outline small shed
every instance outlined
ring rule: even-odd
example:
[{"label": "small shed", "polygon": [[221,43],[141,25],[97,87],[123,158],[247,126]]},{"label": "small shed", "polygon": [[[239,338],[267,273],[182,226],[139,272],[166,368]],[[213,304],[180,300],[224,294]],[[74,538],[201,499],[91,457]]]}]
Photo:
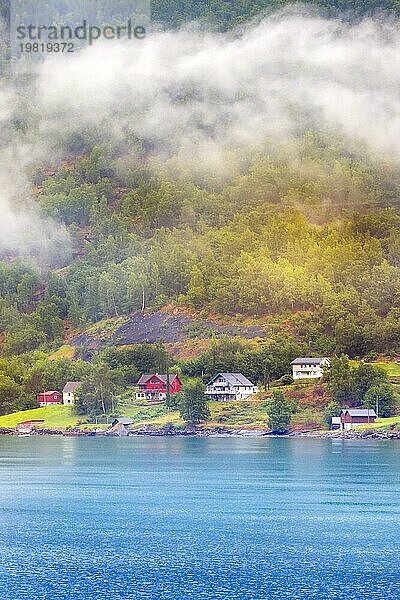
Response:
[{"label": "small shed", "polygon": [[133,420],[131,418],[127,417],[120,417],[114,419],[111,424],[111,427],[115,427],[118,424],[120,424],[126,427],[132,424],[133,422]]},{"label": "small shed", "polygon": [[376,413],[373,409],[355,408],[357,409],[350,408],[348,409],[342,409],[340,414],[341,430],[351,430],[354,426],[362,424],[374,423],[377,417]]},{"label": "small shed", "polygon": [[121,417],[119,418],[115,418],[111,424],[111,426],[107,433],[114,436],[124,437],[128,435],[128,426],[132,424],[133,420],[128,417]]},{"label": "small shed", "polygon": [[40,426],[43,425],[44,421],[45,420],[41,420],[37,419],[38,420],[29,420],[21,422],[16,425],[16,428],[19,433],[31,433],[35,428]]}]

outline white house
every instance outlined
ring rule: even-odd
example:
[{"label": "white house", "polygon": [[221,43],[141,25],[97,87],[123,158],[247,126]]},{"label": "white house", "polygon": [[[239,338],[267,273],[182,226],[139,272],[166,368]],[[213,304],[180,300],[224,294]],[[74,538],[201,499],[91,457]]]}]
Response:
[{"label": "white house", "polygon": [[66,405],[74,405],[75,401],[75,394],[77,389],[81,384],[81,382],[67,382],[63,389],[63,404]]},{"label": "white house", "polygon": [[329,358],[317,358],[305,357],[303,358],[297,358],[291,362],[292,367],[293,375],[293,380],[318,378],[322,377],[323,373],[323,369],[330,366]]},{"label": "white house", "polygon": [[241,373],[217,373],[207,384],[205,392],[209,400],[221,400],[226,401],[241,400],[245,399],[258,392],[258,387],[255,385]]}]

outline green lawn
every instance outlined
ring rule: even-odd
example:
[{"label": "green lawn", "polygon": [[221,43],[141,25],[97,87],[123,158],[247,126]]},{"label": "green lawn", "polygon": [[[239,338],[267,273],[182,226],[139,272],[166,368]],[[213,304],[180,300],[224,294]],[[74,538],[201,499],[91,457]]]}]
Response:
[{"label": "green lawn", "polygon": [[[209,406],[211,414],[209,421],[203,425],[209,427],[219,427],[233,429],[268,429],[268,418],[264,403],[261,399],[230,402],[209,402]],[[134,409],[124,411],[124,414],[128,414],[134,419],[135,425],[142,426],[140,425],[150,424],[156,427],[160,427],[168,423],[171,423],[177,426],[182,426],[183,422],[179,415],[178,411],[168,411],[163,404],[157,407],[138,407]],[[303,426],[307,427],[309,423],[320,423],[322,429],[323,423],[322,415],[320,411],[313,411],[310,409],[303,409],[294,415],[292,425],[297,428]]]},{"label": "green lawn", "polygon": [[[211,416],[205,427],[220,427],[234,429],[268,429],[268,419],[265,407],[262,400],[253,400],[230,402],[209,402]],[[86,423],[86,418],[75,415],[72,407],[57,405],[52,407],[39,408],[0,416],[0,427],[11,428],[15,427],[19,422],[34,419],[44,419],[43,428],[48,429],[63,429],[76,426],[80,422],[82,427],[95,427],[93,423]],[[164,404],[150,406],[122,406],[115,412],[120,416],[127,416],[131,417],[135,426],[151,425],[156,428],[170,423],[176,426],[182,426],[183,422],[179,415],[178,411],[168,411]],[[297,429],[306,427],[310,424],[320,424],[323,429],[322,415],[321,411],[307,408],[300,411],[293,416],[292,426]],[[358,427],[368,429],[374,427],[385,427],[396,424],[400,426],[400,416],[384,419],[378,419],[375,425],[367,424]],[[103,428],[107,426],[103,422],[99,427]]]},{"label": "green lawn", "polygon": [[[210,402],[211,417],[208,426],[216,426],[238,428],[267,428],[267,415],[261,401],[257,401],[217,402]],[[19,422],[34,419],[44,419],[43,427],[50,429],[63,429],[77,425],[78,421],[86,421],[85,417],[79,417],[73,413],[73,408],[61,405],[39,408],[0,416],[0,427],[11,428],[16,426]],[[131,417],[135,425],[139,426],[149,424],[158,427],[170,423],[181,427],[183,423],[177,411],[168,411],[164,404],[152,406],[122,406],[116,411],[118,415]],[[84,428],[91,425],[83,423]]]},{"label": "green lawn", "polygon": [[[72,407],[60,405],[52,406],[28,410],[0,416],[0,427],[13,428],[20,422],[29,420],[44,419],[43,428],[48,429],[63,429],[76,426],[80,422],[83,427],[90,427],[96,424],[85,423],[87,417],[75,415]],[[116,412],[120,416],[130,416],[136,422],[150,422],[155,421],[166,422],[175,415],[172,413],[168,413],[169,419],[162,418],[167,411],[164,405],[149,407],[138,406],[136,407],[127,407]],[[176,413],[176,418],[180,418]]]},{"label": "green lawn", "polygon": [[49,356],[50,360],[57,360],[62,358],[66,358],[73,359],[75,350],[72,346],[68,345],[63,345],[59,348]]},{"label": "green lawn", "polygon": [[[395,378],[400,377],[400,363],[394,362],[372,362],[366,364],[371,364],[372,366],[382,368],[390,378],[391,377]],[[355,360],[351,360],[350,363],[353,366],[359,366],[361,363],[361,361]]]},{"label": "green lawn", "polygon": [[49,429],[63,429],[69,426],[74,426],[81,417],[74,415],[71,407],[60,405],[52,406],[28,410],[0,416],[0,427],[11,428],[16,426],[19,422],[23,421],[39,419],[44,419],[43,427]]},{"label": "green lawn", "polygon": [[394,417],[384,418],[380,418],[376,420],[374,424],[365,424],[357,426],[357,429],[367,429],[384,428],[393,425],[400,425],[400,416],[396,416]]},{"label": "green lawn", "polygon": [[400,377],[400,364],[399,364],[395,362],[390,362],[388,363],[373,363],[374,366],[377,366],[381,368],[386,372],[389,377]]},{"label": "green lawn", "polygon": [[[210,427],[243,428],[247,429],[256,428],[267,428],[267,417],[266,412],[260,401],[237,401],[235,402],[210,402],[209,405],[211,416],[206,425]],[[164,404],[153,406],[126,406],[120,411],[122,415],[130,416],[137,427],[149,424],[155,427],[161,427],[169,423],[173,424],[177,426],[182,426],[183,422],[179,415],[179,411],[168,411]]]}]

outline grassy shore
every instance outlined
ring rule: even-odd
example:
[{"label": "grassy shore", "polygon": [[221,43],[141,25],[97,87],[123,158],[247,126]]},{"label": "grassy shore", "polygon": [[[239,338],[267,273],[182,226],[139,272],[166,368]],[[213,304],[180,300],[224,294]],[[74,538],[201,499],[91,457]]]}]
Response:
[{"label": "grassy shore", "polygon": [[400,416],[396,416],[394,417],[384,418],[380,418],[376,420],[374,424],[364,424],[357,427],[357,429],[361,430],[372,429],[379,429],[389,427],[396,426],[400,427]]},{"label": "grassy shore", "polygon": [[[268,418],[263,399],[229,402],[209,402],[211,416],[205,426],[212,428],[219,427],[233,429],[264,430],[268,429]],[[95,427],[97,423],[89,422],[87,418],[75,414],[73,407],[57,405],[48,407],[16,412],[8,415],[0,416],[0,428],[15,428],[19,422],[30,420],[41,420],[45,421],[39,426],[44,429],[63,430],[71,427],[90,428]],[[183,428],[184,424],[177,410],[168,411],[164,404],[150,406],[144,406],[124,405],[119,407],[117,412],[118,416],[132,417],[134,427],[139,428],[149,424],[155,428],[161,428],[168,424]],[[311,413],[309,408],[295,414],[291,425],[297,430],[309,430],[310,414],[315,427],[317,423],[322,430],[322,414],[315,411]],[[104,419],[98,426],[106,427]]]},{"label": "grassy shore", "polygon": [[[212,427],[221,427],[267,429],[267,417],[262,401],[240,401],[228,403],[210,402],[211,419],[206,425]],[[89,423],[86,418],[75,414],[72,407],[58,405],[8,414],[0,417],[0,428],[14,428],[20,422],[30,420],[44,420],[42,427],[46,429],[65,429],[69,427],[84,427],[95,426],[95,423]],[[184,425],[177,410],[168,411],[164,404],[152,406],[134,406],[130,405],[118,407],[117,415],[131,417],[135,426],[151,425],[155,427],[162,427],[169,423],[179,427]]]},{"label": "grassy shore", "polygon": [[[256,429],[267,429],[267,415],[261,399],[254,401],[241,401],[225,403],[217,402],[210,402],[211,417],[206,426],[213,427],[220,427]],[[12,428],[22,421],[38,419],[44,419],[43,428],[48,429],[64,429],[78,426],[83,427],[94,426],[94,423],[89,423],[85,417],[75,415],[72,407],[57,405],[49,407],[40,408],[8,414],[0,417],[0,427],[7,428]],[[152,406],[134,406],[130,405],[118,407],[118,415],[131,417],[135,426],[151,425],[155,427],[162,427],[169,423],[179,427],[184,425],[177,410],[168,411],[164,404]]]},{"label": "grassy shore", "polygon": [[17,412],[1,416],[0,419],[0,427],[5,428],[14,428],[19,423],[23,421],[34,420],[44,420],[43,428],[50,429],[64,429],[75,426],[79,419],[73,412],[72,408],[67,406],[58,405]]},{"label": "grassy shore", "polygon": [[[211,416],[205,426],[209,428],[245,429],[264,430],[268,429],[268,418],[264,399],[259,396],[249,400],[230,402],[209,402]],[[97,424],[89,421],[85,416],[76,415],[72,406],[54,405],[0,416],[0,428],[14,428],[20,422],[30,420],[43,420],[42,429],[63,430],[70,428],[92,428],[98,426],[103,428],[107,426],[105,418]],[[134,427],[138,428],[149,425],[155,428],[160,428],[169,424],[182,428],[184,424],[177,410],[168,410],[164,404],[150,406],[146,405],[137,405],[128,403],[119,405],[116,412],[117,416],[126,416],[132,418]],[[295,431],[322,430],[326,428],[323,421],[323,410],[315,406],[303,405],[292,417],[291,429]],[[395,426],[400,427],[400,416],[384,419],[378,419],[374,425],[369,424],[361,425],[358,429],[378,429]],[[305,397],[303,401],[309,399]]]}]

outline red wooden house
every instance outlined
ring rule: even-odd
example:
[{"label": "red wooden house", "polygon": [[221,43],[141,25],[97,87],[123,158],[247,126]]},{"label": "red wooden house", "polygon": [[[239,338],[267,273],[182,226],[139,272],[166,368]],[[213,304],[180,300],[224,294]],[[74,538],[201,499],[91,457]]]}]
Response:
[{"label": "red wooden house", "polygon": [[60,392],[56,391],[46,391],[38,394],[37,395],[37,399],[39,406],[43,407],[44,406],[52,405],[57,404],[61,404],[62,402],[62,395]]},{"label": "red wooden house", "polygon": [[376,420],[377,416],[374,410],[372,409],[356,408],[358,409],[342,409],[340,415],[340,428],[343,430],[347,430],[352,429],[354,425],[365,424],[369,423],[373,424]]},{"label": "red wooden house", "polygon": [[[167,393],[167,375],[155,373],[156,374],[145,374],[141,376],[137,384],[139,389],[135,396],[139,400],[146,400],[154,402],[159,402],[165,400]],[[169,388],[170,394],[178,393],[181,389],[182,383],[178,375],[174,374],[169,374]]]}]

